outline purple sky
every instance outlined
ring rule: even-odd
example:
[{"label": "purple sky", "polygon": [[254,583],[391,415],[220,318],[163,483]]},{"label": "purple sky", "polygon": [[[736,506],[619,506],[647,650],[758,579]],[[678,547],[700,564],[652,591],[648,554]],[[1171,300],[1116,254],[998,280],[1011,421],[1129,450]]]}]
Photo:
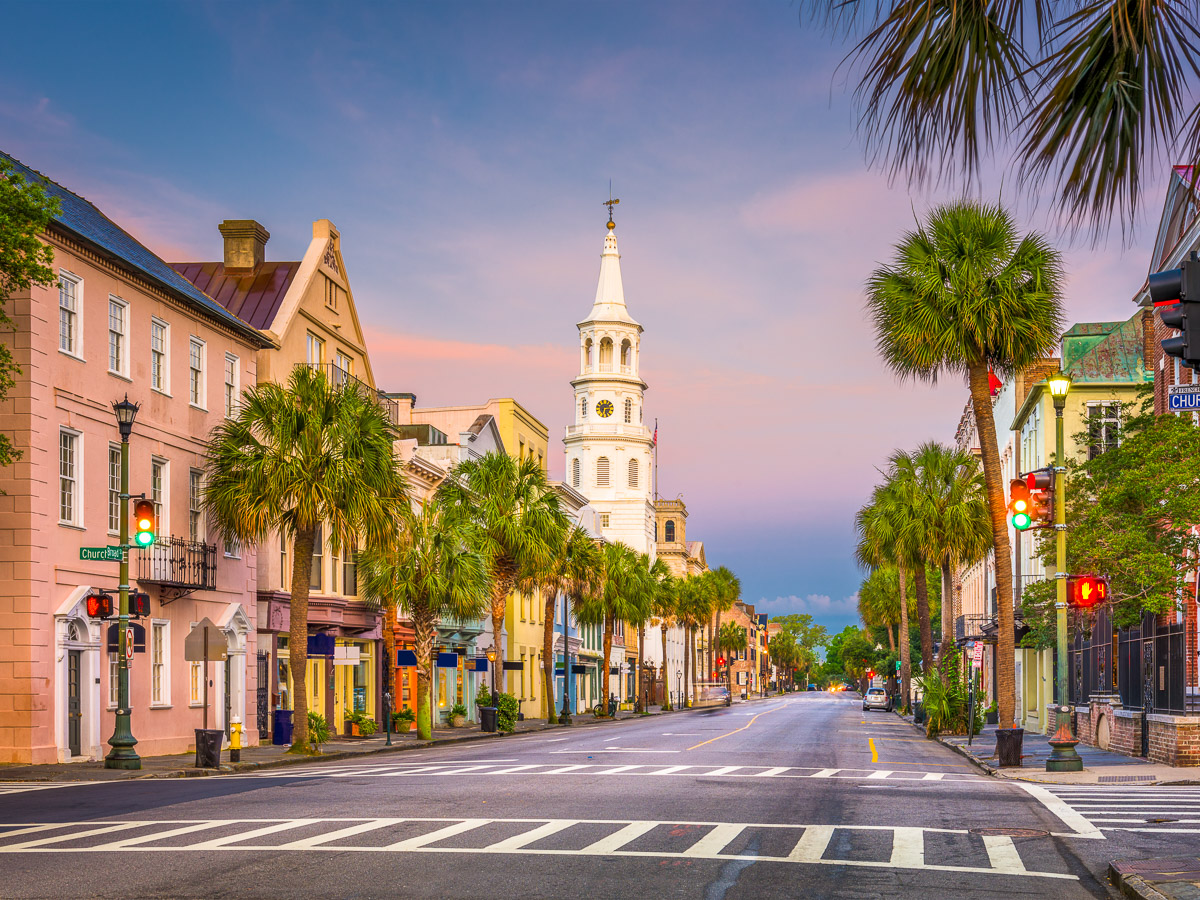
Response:
[{"label": "purple sky", "polygon": [[[416,392],[420,406],[484,402],[494,396],[515,396],[551,427],[551,475],[562,475],[561,429],[571,416],[578,322],[591,306],[604,230],[604,201],[612,178],[628,306],[642,325],[647,422],[658,419],[660,494],[685,497],[691,538],[704,540],[710,565],[727,564],[741,576],[745,598],[769,613],[810,612],[835,630],[852,621],[859,574],[852,560],[852,520],[889,452],[931,438],[950,442],[967,396],[962,384],[900,387],[878,363],[862,302],[862,282],[917,215],[963,187],[911,193],[867,166],[836,42],[801,23],[793,2],[610,3],[468,3],[357,7],[331,4],[10,4],[5,23],[25,34],[54,34],[53,47],[30,38],[0,56],[0,147],[83,195],[167,259],[218,259],[223,218],[258,218],[271,232],[268,259],[298,259],[317,217],[336,222],[380,386]],[[1153,234],[1143,224],[1131,247],[1060,243],[1068,260],[1068,320],[1119,320],[1134,313],[1130,298],[1144,278]],[[1031,210],[1001,163],[985,173],[981,197],[996,199],[1000,185],[1028,228],[1054,228],[1046,214]],[[1157,222],[1163,178],[1148,186],[1143,222]]]}]

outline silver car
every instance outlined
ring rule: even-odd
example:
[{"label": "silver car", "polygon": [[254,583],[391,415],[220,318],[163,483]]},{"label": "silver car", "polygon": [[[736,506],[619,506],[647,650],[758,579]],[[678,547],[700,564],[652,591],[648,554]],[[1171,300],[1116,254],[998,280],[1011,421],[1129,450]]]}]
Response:
[{"label": "silver car", "polygon": [[863,710],[866,711],[870,709],[882,709],[890,712],[892,708],[892,704],[890,696],[880,687],[870,687],[863,697]]}]

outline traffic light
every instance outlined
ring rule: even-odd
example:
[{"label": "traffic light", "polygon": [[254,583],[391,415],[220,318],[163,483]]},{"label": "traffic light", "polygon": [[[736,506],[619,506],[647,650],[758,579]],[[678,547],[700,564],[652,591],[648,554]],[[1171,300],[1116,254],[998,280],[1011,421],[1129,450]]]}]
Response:
[{"label": "traffic light", "polygon": [[1184,261],[1179,268],[1150,274],[1148,281],[1149,291],[1153,304],[1158,310],[1164,325],[1179,330],[1180,334],[1160,341],[1165,355],[1179,358],[1183,365],[1196,369],[1200,367],[1200,263],[1194,250],[1189,259]]},{"label": "traffic light", "polygon": [[1067,595],[1068,605],[1080,608],[1090,608],[1108,600],[1109,594],[1109,580],[1107,576],[1086,575],[1068,576],[1067,583]]},{"label": "traffic light", "polygon": [[150,599],[148,594],[143,592],[135,592],[130,594],[129,601],[129,616],[138,618],[150,616]]},{"label": "traffic light", "polygon": [[134,513],[135,532],[134,541],[138,547],[147,547],[155,543],[156,537],[156,518],[155,505],[152,500],[142,499],[135,502]]},{"label": "traffic light", "polygon": [[895,669],[898,674],[901,670],[901,661],[897,660],[895,664]]},{"label": "traffic light", "polygon": [[1029,527],[1040,528],[1053,526],[1054,522],[1055,493],[1055,474],[1050,468],[1043,468],[1026,474],[1026,484],[1030,491],[1029,508],[1031,523]]},{"label": "traffic light", "polygon": [[113,598],[110,594],[104,593],[95,593],[87,595],[86,604],[88,617],[103,619],[111,618],[114,614],[114,607]]},{"label": "traffic light", "polygon": [[1032,519],[1030,513],[1030,491],[1025,479],[1018,478],[1010,480],[1009,502],[1008,507],[1010,524],[1016,531],[1024,531],[1032,525]]}]

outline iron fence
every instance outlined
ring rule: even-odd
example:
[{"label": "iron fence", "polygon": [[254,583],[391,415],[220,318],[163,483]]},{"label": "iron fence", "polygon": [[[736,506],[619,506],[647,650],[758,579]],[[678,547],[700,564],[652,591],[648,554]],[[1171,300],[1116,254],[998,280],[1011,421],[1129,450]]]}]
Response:
[{"label": "iron fence", "polygon": [[156,583],[186,590],[212,590],[216,588],[216,545],[173,537],[159,537],[154,544],[138,553],[138,578],[140,582]]},{"label": "iron fence", "polygon": [[1159,624],[1153,614],[1146,614],[1138,627],[1114,630],[1106,608],[1097,611],[1089,631],[1086,621],[1076,623],[1074,638],[1068,655],[1069,699],[1073,705],[1084,705],[1095,695],[1119,694],[1122,707],[1140,709],[1147,713],[1185,714],[1187,710],[1184,628],[1180,623]]}]

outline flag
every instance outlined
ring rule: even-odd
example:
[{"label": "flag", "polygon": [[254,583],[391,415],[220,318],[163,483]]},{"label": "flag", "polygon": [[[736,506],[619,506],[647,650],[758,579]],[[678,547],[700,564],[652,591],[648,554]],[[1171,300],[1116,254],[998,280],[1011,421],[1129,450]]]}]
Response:
[{"label": "flag", "polygon": [[657,433],[658,429],[657,424],[657,418],[655,422],[655,427],[653,435],[652,444],[655,448],[657,445]]},{"label": "flag", "polygon": [[995,374],[993,370],[989,367],[988,371],[989,389],[990,395],[994,397],[1002,387],[1003,383]]}]

